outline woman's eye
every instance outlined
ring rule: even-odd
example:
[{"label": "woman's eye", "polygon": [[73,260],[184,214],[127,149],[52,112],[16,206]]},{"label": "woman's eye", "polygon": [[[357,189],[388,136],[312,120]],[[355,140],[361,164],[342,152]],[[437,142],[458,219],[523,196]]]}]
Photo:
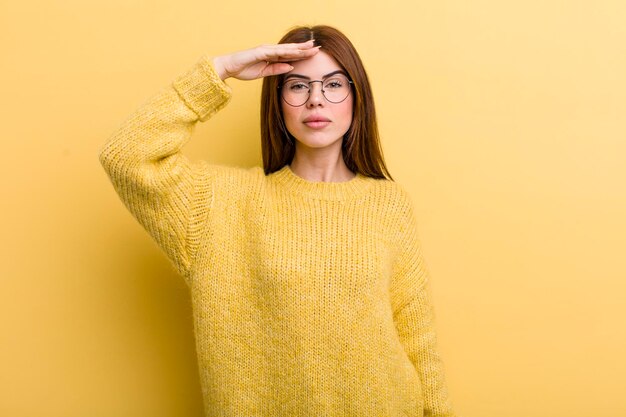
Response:
[{"label": "woman's eye", "polygon": [[328,82],[325,86],[325,88],[338,88],[342,87],[342,82],[339,80],[335,80]]},{"label": "woman's eye", "polygon": [[303,83],[292,83],[288,88],[295,91],[305,89],[309,86]]}]

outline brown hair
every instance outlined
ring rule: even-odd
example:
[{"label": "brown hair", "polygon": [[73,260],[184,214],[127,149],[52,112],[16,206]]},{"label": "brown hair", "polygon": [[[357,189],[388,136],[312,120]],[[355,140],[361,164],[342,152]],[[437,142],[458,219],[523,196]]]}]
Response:
[{"label": "brown hair", "polygon": [[[368,177],[393,180],[385,165],[378,131],[373,96],[367,75],[358,53],[347,37],[337,29],[326,25],[294,27],[278,43],[300,43],[314,38],[316,46],[321,45],[323,51],[335,59],[353,82],[354,94],[352,123],[345,135],[342,144],[342,151],[345,164],[352,171]],[[263,82],[261,100],[261,127],[262,153],[264,169],[266,175],[279,170],[292,161],[295,153],[295,140],[285,128],[278,88],[282,83],[284,75],[264,77]]]}]

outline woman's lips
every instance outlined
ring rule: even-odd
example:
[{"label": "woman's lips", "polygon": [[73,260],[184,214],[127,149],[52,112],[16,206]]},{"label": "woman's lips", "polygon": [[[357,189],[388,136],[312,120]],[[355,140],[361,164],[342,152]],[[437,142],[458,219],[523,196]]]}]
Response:
[{"label": "woman's lips", "polygon": [[316,120],[314,121],[304,122],[309,128],[316,129],[321,129],[325,127],[331,123],[330,121],[326,120],[327,121],[320,120]]}]

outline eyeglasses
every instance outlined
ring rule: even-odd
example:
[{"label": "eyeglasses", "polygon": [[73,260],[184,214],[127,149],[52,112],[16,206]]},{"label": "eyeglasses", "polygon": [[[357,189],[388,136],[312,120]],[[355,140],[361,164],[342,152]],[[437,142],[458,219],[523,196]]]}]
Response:
[{"label": "eyeglasses", "polygon": [[311,84],[317,82],[321,83],[321,92],[327,101],[335,104],[343,102],[349,95],[353,81],[349,80],[345,75],[338,74],[324,80],[319,80],[307,81],[300,79],[290,79],[278,87],[281,91],[281,96],[286,103],[294,107],[298,107],[304,105],[309,99],[311,88]]}]

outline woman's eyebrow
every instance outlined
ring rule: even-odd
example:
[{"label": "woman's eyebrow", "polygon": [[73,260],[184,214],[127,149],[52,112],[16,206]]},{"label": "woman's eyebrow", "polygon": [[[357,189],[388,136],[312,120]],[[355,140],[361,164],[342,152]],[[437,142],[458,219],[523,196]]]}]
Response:
[{"label": "woman's eyebrow", "polygon": [[[290,78],[300,78],[308,80],[312,79],[311,78],[307,76],[299,74],[289,74],[283,79],[286,80]],[[324,79],[333,75],[340,73],[345,75],[345,71],[341,70],[337,70],[323,76],[322,79]]]}]

